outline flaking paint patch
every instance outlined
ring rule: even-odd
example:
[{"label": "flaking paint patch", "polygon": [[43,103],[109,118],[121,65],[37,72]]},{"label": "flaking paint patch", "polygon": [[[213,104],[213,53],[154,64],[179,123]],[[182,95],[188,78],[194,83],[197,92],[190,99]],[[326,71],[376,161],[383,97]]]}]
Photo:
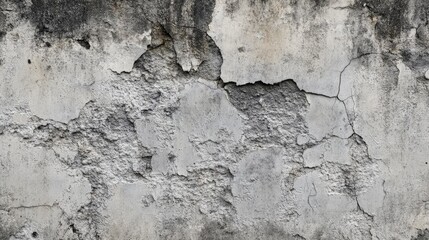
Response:
[{"label": "flaking paint patch", "polygon": [[[31,40],[34,29],[28,25],[23,25],[10,32],[5,42],[6,49],[14,49],[5,55],[9,59],[0,69],[4,80],[0,85],[1,91],[5,94],[2,94],[1,99],[3,107],[10,106],[28,106],[34,114],[42,118],[47,118],[63,122],[67,122],[74,118],[78,117],[80,110],[87,102],[91,100],[91,85],[101,76],[100,72],[94,70],[97,66],[96,59],[88,53],[84,51],[75,43],[65,40],[60,45],[47,49],[37,49],[35,41]],[[66,48],[74,49],[73,54],[67,55],[60,52]],[[61,54],[54,54],[57,50]],[[66,72],[71,74],[64,74]]]}]

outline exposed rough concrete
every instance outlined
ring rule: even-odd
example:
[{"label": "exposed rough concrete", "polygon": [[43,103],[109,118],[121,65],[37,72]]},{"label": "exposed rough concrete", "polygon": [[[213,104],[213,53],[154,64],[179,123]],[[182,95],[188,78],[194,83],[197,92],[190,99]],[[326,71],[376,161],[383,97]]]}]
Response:
[{"label": "exposed rough concrete", "polygon": [[429,239],[428,137],[429,131],[429,50],[429,2],[422,0],[158,0],[151,1],[80,0],[0,0],[0,196],[0,239],[68,239],[72,240],[123,239],[236,239],[379,239]]}]

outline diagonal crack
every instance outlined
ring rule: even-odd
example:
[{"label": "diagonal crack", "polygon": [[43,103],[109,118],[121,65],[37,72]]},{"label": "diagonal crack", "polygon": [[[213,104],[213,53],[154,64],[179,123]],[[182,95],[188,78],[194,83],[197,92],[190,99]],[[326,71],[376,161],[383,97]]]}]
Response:
[{"label": "diagonal crack", "polygon": [[341,89],[342,80],[342,76],[345,71],[352,63],[354,61],[366,56],[371,55],[376,55],[381,53],[376,53],[368,52],[370,53],[365,53],[351,59],[350,60],[347,65],[343,68],[341,72],[340,71],[339,80],[338,89],[336,97],[341,101],[339,98],[339,96]]}]

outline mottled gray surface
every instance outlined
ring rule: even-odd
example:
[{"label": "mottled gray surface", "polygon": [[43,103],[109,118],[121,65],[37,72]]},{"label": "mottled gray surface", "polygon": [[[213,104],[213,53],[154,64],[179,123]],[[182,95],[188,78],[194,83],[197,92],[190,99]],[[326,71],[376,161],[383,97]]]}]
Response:
[{"label": "mottled gray surface", "polygon": [[274,240],[330,239],[413,240],[429,239],[429,49],[429,2],[424,0],[68,0],[0,0],[0,239],[64,239],[76,240],[117,239]]}]

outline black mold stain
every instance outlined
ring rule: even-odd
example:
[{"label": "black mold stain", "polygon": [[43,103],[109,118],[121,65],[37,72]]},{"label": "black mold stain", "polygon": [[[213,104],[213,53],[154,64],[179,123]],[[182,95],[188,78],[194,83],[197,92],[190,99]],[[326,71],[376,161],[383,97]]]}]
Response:
[{"label": "black mold stain", "polygon": [[417,236],[412,238],[411,240],[428,240],[429,238],[429,229],[425,229],[423,230],[418,230],[418,234]]},{"label": "black mold stain", "polygon": [[[88,40],[82,37],[88,34],[89,28],[85,25],[89,20],[105,24],[105,19],[115,17],[119,14],[129,13],[130,19],[133,19],[132,27],[133,31],[137,31],[147,30],[148,26],[161,24],[171,38],[175,47],[175,51],[183,52],[189,50],[189,54],[205,63],[204,71],[210,71],[214,75],[209,77],[217,79],[220,74],[220,70],[215,69],[221,60],[220,54],[219,50],[207,33],[209,24],[210,24],[215,5],[215,0],[193,0],[189,1],[181,0],[166,0],[136,1],[126,0],[120,1],[108,0],[104,1],[100,0],[32,0],[32,5],[28,6],[26,10],[22,10],[27,18],[35,25],[38,31],[37,35],[45,41],[47,37],[71,38],[78,39],[77,42],[82,46],[87,49],[91,47]],[[187,49],[178,48],[178,46],[183,46]]]},{"label": "black mold stain", "polygon": [[193,10],[193,20],[195,23],[195,25],[198,29],[206,31],[208,30],[208,26],[210,23],[212,19],[212,14],[214,10],[215,5],[215,1],[213,0],[195,0]]},{"label": "black mold stain", "polygon": [[323,7],[327,5],[328,5],[329,2],[326,0],[313,0],[314,4],[315,7],[318,8]]},{"label": "black mold stain", "polygon": [[206,32],[210,23],[212,19],[212,14],[214,10],[215,5],[215,1],[211,0],[195,0],[193,7],[193,21],[195,27],[193,31],[193,37],[192,41],[197,49],[204,49],[207,43],[207,39],[205,39]]},{"label": "black mold stain", "polygon": [[406,22],[407,12],[408,0],[394,0],[392,4],[387,4],[387,7],[380,9],[382,13],[380,21],[376,26],[376,30],[381,36],[391,38],[399,37],[401,33],[403,28],[408,27],[406,26],[407,20]]},{"label": "black mold stain", "polygon": [[[216,65],[220,57],[214,57],[214,55],[219,55],[220,51],[215,44],[212,44],[212,40],[207,33],[209,24],[210,24],[215,5],[215,0],[192,0],[188,1],[182,0],[164,0],[136,1],[124,0],[124,5],[133,10],[129,13],[132,16],[136,15],[136,21],[145,22],[153,27],[161,26],[171,38],[176,52],[180,54],[187,50],[189,54],[204,62],[209,62],[214,61]],[[115,5],[108,3],[107,12],[114,11],[110,5]],[[178,47],[182,45],[185,49]]]},{"label": "black mold stain", "polygon": [[167,16],[163,17],[168,20],[164,22],[164,26],[169,35],[173,38],[174,42],[183,45],[189,46],[194,56],[199,59],[210,61],[214,58],[211,57],[218,49],[215,44],[211,44],[211,38],[207,35],[208,27],[211,21],[215,5],[215,0],[194,0],[189,2],[181,0],[174,0],[173,3],[169,7],[170,11]]},{"label": "black mold stain", "polygon": [[408,10],[408,6],[409,0],[360,0],[356,3],[358,7],[359,6],[364,6],[373,14],[379,18],[375,26],[377,35],[381,39],[393,39],[399,37],[403,29],[409,27],[407,19]]},{"label": "black mold stain", "polygon": [[[366,23],[374,24],[374,33],[375,38],[372,38],[371,32],[365,31],[366,27],[357,28],[355,35],[359,41],[355,41],[355,48],[358,56],[362,53],[378,51],[378,47],[382,47],[384,51],[391,53],[396,57],[400,57],[405,64],[413,70],[421,72],[426,68],[429,63],[429,53],[427,50],[429,47],[429,1],[425,0],[358,0],[351,8],[359,15],[349,20],[355,22],[361,15],[368,17],[360,21],[370,21]],[[415,38],[410,38],[413,28],[415,31]]]},{"label": "black mold stain", "polygon": [[412,69],[424,68],[425,69],[429,64],[429,55],[427,52],[423,51],[419,51],[419,49],[405,49],[400,52],[402,59],[406,64],[406,65]]},{"label": "black mold stain", "polygon": [[[2,40],[6,34],[7,32],[7,26],[6,22],[7,20],[6,15],[2,12],[0,10],[0,40]],[[0,3],[1,5],[1,0]]]},{"label": "black mold stain", "polygon": [[69,34],[83,25],[88,19],[90,15],[90,11],[93,7],[92,2],[85,0],[76,0],[72,1],[66,0],[32,0],[31,13],[31,19],[40,33],[52,33],[61,36]]}]

